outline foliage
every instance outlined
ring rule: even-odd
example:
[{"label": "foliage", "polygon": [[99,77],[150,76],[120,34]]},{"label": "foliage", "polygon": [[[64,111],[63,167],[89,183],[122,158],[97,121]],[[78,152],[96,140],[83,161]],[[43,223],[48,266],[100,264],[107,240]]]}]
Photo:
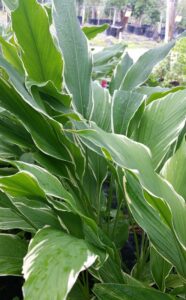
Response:
[{"label": "foliage", "polygon": [[160,84],[156,81],[158,80],[163,87],[170,87],[175,84],[184,85],[186,84],[186,55],[185,51],[186,43],[186,39],[184,38],[178,42],[167,58],[161,62],[161,63],[154,71],[151,78],[154,77],[155,81],[155,84]]},{"label": "foliage", "polygon": [[[157,88],[144,86],[154,67],[167,56],[175,44],[175,41],[146,52],[135,64],[125,51],[126,46],[118,44],[95,54],[90,51],[88,39],[95,33],[95,28],[82,31],[77,20],[74,0],[52,0],[52,13],[35,0],[5,1],[11,11],[12,34],[9,38],[1,37],[2,52],[0,56],[0,159],[0,230],[1,260],[0,275],[24,276],[25,282],[23,288],[25,300],[36,299],[64,299],[72,300],[97,298],[102,299],[171,299],[180,298],[185,291],[186,269],[186,245],[185,230],[186,226],[185,181],[185,152],[186,90]],[[130,235],[134,236],[136,257],[135,264],[129,270],[126,257],[121,258],[121,250]],[[109,89],[102,88],[98,80],[108,75],[111,81]],[[51,15],[54,30],[50,30]],[[140,234],[142,243],[137,240]],[[110,70],[104,68],[108,64]]]}]

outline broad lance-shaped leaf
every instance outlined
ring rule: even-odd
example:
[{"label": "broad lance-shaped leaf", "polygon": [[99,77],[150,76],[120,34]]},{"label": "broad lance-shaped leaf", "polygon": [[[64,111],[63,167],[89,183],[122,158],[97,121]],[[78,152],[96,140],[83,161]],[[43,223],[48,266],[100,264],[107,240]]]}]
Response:
[{"label": "broad lance-shaped leaf", "polygon": [[172,268],[172,265],[170,264],[151,246],[150,251],[150,258],[151,272],[156,284],[161,291],[165,292],[165,280],[168,276]]},{"label": "broad lance-shaped leaf", "polygon": [[[136,222],[141,226],[148,235],[152,244],[159,253],[167,260],[176,267],[178,272],[186,279],[186,253],[185,249],[181,246],[178,240],[170,223],[170,218],[171,218],[168,206],[160,199],[154,197],[147,193],[143,193],[141,185],[135,176],[127,172],[125,186],[127,197],[127,201],[130,209]],[[158,285],[163,283],[160,283],[160,269],[158,272],[159,276],[158,280]]]},{"label": "broad lance-shaped leaf", "polygon": [[175,41],[173,41],[169,43],[160,47],[152,49],[148,51],[140,57],[136,63],[129,69],[122,84],[121,89],[124,90],[132,90],[137,87],[144,83],[148,78],[152,71],[153,67],[166,57],[170,50],[174,47],[175,43]]},{"label": "broad lance-shaped leaf", "polygon": [[106,131],[110,131],[111,129],[111,98],[109,93],[107,89],[101,87],[98,82],[92,82],[93,100],[93,106],[89,107],[88,110],[90,115],[90,119],[95,122],[98,126]]},{"label": "broad lance-shaped leaf", "polygon": [[113,94],[115,90],[119,90],[121,88],[122,82],[123,82],[125,77],[127,73],[127,72],[133,64],[133,60],[132,59],[127,52],[122,58],[121,60],[116,67],[112,76],[111,81],[109,87],[110,93]]},{"label": "broad lance-shaped leaf", "polygon": [[12,44],[4,39],[4,38],[0,36],[0,42],[2,49],[3,55],[6,59],[9,62],[15,67],[18,72],[23,73],[24,73],[23,66],[20,58],[17,52],[16,46]]},{"label": "broad lance-shaped leaf", "polygon": [[10,144],[4,141],[4,139],[0,134],[0,157],[4,159],[16,158],[19,159],[20,155],[21,157],[22,152],[20,148],[18,146]]},{"label": "broad lance-shaped leaf", "polygon": [[3,0],[4,4],[8,7],[8,9],[12,11],[16,9],[18,5],[18,1],[20,0]]},{"label": "broad lance-shaped leaf", "polygon": [[92,78],[95,80],[107,77],[107,75],[112,75],[112,73],[116,66],[126,47],[126,45],[122,44],[118,44],[105,48],[102,50],[94,54],[93,55],[93,61]]},{"label": "broad lance-shaped leaf", "polygon": [[94,67],[103,65],[107,63],[115,58],[120,58],[122,55],[127,45],[119,43],[121,44],[116,44],[112,46],[105,48],[102,50],[98,52],[93,55],[93,61]]},{"label": "broad lance-shaped leaf", "polygon": [[19,94],[26,99],[27,102],[31,105],[37,110],[39,111],[44,110],[45,112],[45,109],[42,104],[42,108],[40,104],[41,103],[38,103],[29,93],[26,89],[25,86],[25,81],[24,76],[23,76],[0,54],[0,67],[2,67],[8,75],[9,79],[9,80]]},{"label": "broad lance-shaped leaf", "polygon": [[186,117],[186,91],[184,90],[169,94],[163,98],[162,98],[151,103],[147,106],[143,114],[139,127],[136,131],[136,135],[135,139],[140,142],[146,145],[151,149],[152,153],[152,158],[154,167],[157,168],[160,163],[167,152],[172,143],[178,138],[179,134],[183,128],[185,123]]},{"label": "broad lance-shaped leaf", "polygon": [[9,208],[1,208],[0,206],[0,230],[5,230],[20,229],[24,231],[31,232],[35,231],[34,230],[34,228],[29,224],[25,221],[18,215]]},{"label": "broad lance-shaped leaf", "polygon": [[107,77],[111,75],[114,69],[116,64],[117,64],[117,59],[113,59],[115,60],[112,60],[107,63],[95,66],[93,66],[92,73],[92,79],[95,80],[101,79]]},{"label": "broad lance-shaped leaf", "polygon": [[0,102],[1,106],[8,110],[13,114],[20,120],[21,120],[25,127],[31,135],[37,147],[43,152],[51,156],[67,162],[71,164],[74,169],[74,161],[76,165],[76,170],[80,176],[83,172],[84,168],[84,160],[81,153],[80,149],[65,136],[61,124],[49,117],[40,113],[33,108],[27,101],[18,94],[16,92],[10,84],[6,83],[0,78],[0,86],[1,90],[0,97]]},{"label": "broad lance-shaped leaf", "polygon": [[147,288],[134,286],[117,284],[97,284],[94,289],[94,292],[96,296],[97,296],[99,300],[148,300],[146,299],[153,300],[172,300],[176,299],[174,297],[167,294],[164,294],[157,290],[151,288]]},{"label": "broad lance-shaped leaf", "polygon": [[153,167],[151,158],[149,150],[143,145],[135,142],[129,139],[124,136],[107,133],[99,128],[94,124],[90,127],[86,125],[81,123],[77,123],[76,126],[79,130],[77,134],[82,137],[82,141],[90,148],[97,152],[101,155],[103,151],[105,156],[109,159],[113,160],[116,164],[124,168],[132,170],[138,177],[144,189],[155,195],[160,198],[164,199],[170,208],[172,215],[172,220],[174,229],[176,235],[179,240],[181,247],[185,248],[186,244],[185,227],[186,229],[186,208],[184,199],[175,192],[170,185],[159,176],[155,172]]},{"label": "broad lance-shaped leaf", "polygon": [[46,12],[42,6],[38,4],[36,0],[19,0],[19,5],[16,10],[12,14],[12,26],[19,44],[21,48],[21,56],[27,72],[29,79],[34,81],[40,83],[46,82],[51,80],[59,91],[62,87],[62,61],[60,53],[57,49],[53,41],[49,28],[49,23],[48,18]]},{"label": "broad lance-shaped leaf", "polygon": [[27,251],[27,242],[18,237],[13,235],[7,234],[2,234],[1,232],[0,237],[0,275],[16,275],[20,276],[22,272],[21,272],[23,261],[23,259]]},{"label": "broad lance-shaped leaf", "polygon": [[60,231],[49,228],[44,228],[37,233],[31,241],[29,246],[28,253],[24,259],[23,272],[25,280],[26,280],[23,288],[24,298],[26,300],[34,299],[49,300],[66,299],[68,294],[76,281],[80,272],[90,267],[94,263],[98,256],[90,245],[83,240],[75,238]]},{"label": "broad lance-shaped leaf", "polygon": [[78,208],[78,203],[75,202],[71,194],[66,191],[66,190],[61,183],[55,176],[51,174],[46,170],[36,165],[26,163],[19,161],[7,161],[11,164],[16,167],[17,167],[20,172],[27,172],[29,173],[36,178],[40,187],[40,189],[42,189],[46,195],[58,198],[59,199],[63,199],[76,211]]},{"label": "broad lance-shaped leaf", "polygon": [[13,202],[16,208],[0,208],[0,229],[5,230],[20,229],[27,232],[35,233],[37,230],[42,228],[47,225],[51,226],[56,229],[61,229],[61,225],[57,217],[52,209],[48,206],[36,200],[31,200],[24,198],[12,198],[12,202]]},{"label": "broad lance-shaped leaf", "polygon": [[[4,193],[0,192],[0,229],[5,230],[15,229],[19,229],[30,232],[35,232],[39,229],[47,225],[51,226],[56,229],[61,229],[61,225],[54,211],[50,208],[46,202],[40,201],[41,199],[34,195],[34,197],[31,196],[28,198],[24,197],[17,197],[21,194],[24,187],[21,187],[21,191],[17,191],[16,197],[11,197]],[[34,198],[34,200],[29,200],[32,199]]]},{"label": "broad lance-shaped leaf", "polygon": [[180,86],[173,88],[163,88],[159,86],[153,87],[146,86],[142,86],[136,89],[136,91],[140,93],[145,94],[147,97],[147,102],[146,100],[147,105],[154,101],[159,100],[161,98],[162,98],[171,93],[174,93],[180,90],[183,90],[184,88],[185,87]]},{"label": "broad lance-shaped leaf", "polygon": [[177,151],[166,163],[163,168],[161,172],[162,176],[170,182],[173,186],[176,191],[186,200],[186,152],[186,142],[184,138],[180,147]]},{"label": "broad lance-shaped leaf", "polygon": [[11,196],[16,197],[33,197],[31,198],[37,197],[44,200],[45,199],[45,195],[43,191],[38,184],[34,177],[29,174],[30,173],[24,172],[20,172],[14,175],[4,177],[0,176],[0,189]]},{"label": "broad lance-shaped leaf", "polygon": [[[40,112],[42,111],[45,115],[49,115],[46,109],[42,99],[41,100],[37,97],[35,98],[30,94],[25,86],[25,80],[24,76],[17,71],[5,58],[0,55],[0,67],[2,67],[8,75],[9,79],[8,79],[14,87],[18,94],[22,97],[24,97],[25,101],[35,109]],[[69,106],[70,102],[70,96],[68,97],[58,92],[53,83],[50,81],[36,85],[36,82],[30,81],[32,82],[27,83],[27,87],[32,90],[33,89],[37,86],[38,90],[41,94],[45,94],[45,98],[43,99],[47,100],[46,98],[50,96],[50,101],[52,102],[54,101],[63,108],[63,105],[68,106]]]},{"label": "broad lance-shaped leaf", "polygon": [[20,122],[19,122],[14,118],[6,111],[1,113],[0,114],[0,133],[4,138],[6,141],[11,143],[16,144],[22,147],[33,148],[34,148],[34,145],[30,135],[29,134]]},{"label": "broad lance-shaped leaf", "polygon": [[73,0],[53,0],[53,19],[55,27],[60,48],[62,52],[65,65],[64,66],[64,72],[65,82],[68,89],[73,96],[73,103],[76,109],[84,116],[86,116],[87,108],[91,98],[91,81],[92,61],[91,56],[88,50],[88,45],[87,40],[84,34],[81,30],[79,23],[76,16],[75,1]]},{"label": "broad lance-shaped leaf", "polygon": [[109,25],[108,24],[104,24],[100,26],[87,26],[89,27],[84,26],[82,29],[82,30],[88,39],[90,40],[97,36],[99,34],[103,32],[107,29],[108,29]]},{"label": "broad lance-shaped leaf", "polygon": [[[11,183],[11,179],[20,176],[19,174],[23,174],[23,180],[30,176],[30,180],[34,181],[35,185],[39,186],[36,196],[40,198],[42,193],[43,200],[46,196],[53,197],[64,200],[66,204],[65,203],[65,207],[71,210],[75,213],[82,215],[87,215],[88,211],[86,205],[84,205],[84,202],[79,199],[75,199],[63,186],[61,182],[53,175],[43,168],[36,165],[26,163],[19,161],[10,161],[6,160],[6,162],[13,166],[17,167],[20,172],[6,180],[6,187],[2,187],[3,190],[11,195],[16,196],[23,196],[23,192],[29,198],[33,199],[31,192],[29,187],[24,186],[20,186],[20,188],[15,195],[12,194],[12,190],[10,190],[12,186]],[[62,209],[63,205],[62,205],[53,199],[49,203],[58,209]]]},{"label": "broad lance-shaped leaf", "polygon": [[127,135],[128,130],[130,123],[136,112],[142,103],[145,99],[144,95],[143,95],[139,93],[126,91],[119,90],[114,93],[112,102],[111,113],[112,127],[112,131],[115,133]]}]

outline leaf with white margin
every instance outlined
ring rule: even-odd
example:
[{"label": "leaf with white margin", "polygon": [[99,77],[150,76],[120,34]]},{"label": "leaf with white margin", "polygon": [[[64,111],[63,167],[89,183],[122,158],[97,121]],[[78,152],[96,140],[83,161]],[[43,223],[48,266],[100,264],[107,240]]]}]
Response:
[{"label": "leaf with white margin", "polygon": [[161,173],[163,176],[165,178],[171,183],[176,191],[186,200],[186,183],[185,185],[186,179],[186,142],[184,139],[180,147],[174,155],[167,161],[162,170]]},{"label": "leaf with white margin", "polygon": [[151,149],[153,162],[154,167],[157,168],[166,154],[169,148],[173,142],[177,139],[185,124],[186,116],[186,90],[184,90],[169,94],[163,98],[150,103],[146,108],[143,114],[139,127],[136,131],[136,139],[137,141],[146,145]]},{"label": "leaf with white margin", "polygon": [[34,238],[31,241],[28,249],[28,253],[24,259],[23,272],[25,280],[25,283],[23,287],[24,299],[29,300],[37,299],[42,300],[56,300],[61,299],[65,300],[67,296],[77,279],[80,272],[90,267],[96,260],[98,256],[95,253],[92,247],[85,241],[68,235],[63,232],[49,228],[45,228],[38,231]]}]

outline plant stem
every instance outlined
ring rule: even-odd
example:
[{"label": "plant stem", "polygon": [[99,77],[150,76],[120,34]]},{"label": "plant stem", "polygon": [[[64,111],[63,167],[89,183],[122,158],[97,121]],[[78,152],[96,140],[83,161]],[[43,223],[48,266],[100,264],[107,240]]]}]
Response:
[{"label": "plant stem", "polygon": [[109,189],[109,193],[107,202],[106,217],[108,218],[107,221],[107,231],[109,235],[110,226],[109,228],[110,222],[110,213],[112,204],[113,190],[113,176],[111,173],[110,184]]},{"label": "plant stem", "polygon": [[112,233],[112,237],[114,238],[116,229],[117,228],[117,224],[119,219],[119,215],[121,210],[122,202],[120,202],[120,204],[117,209],[116,215],[114,221],[113,229]]}]

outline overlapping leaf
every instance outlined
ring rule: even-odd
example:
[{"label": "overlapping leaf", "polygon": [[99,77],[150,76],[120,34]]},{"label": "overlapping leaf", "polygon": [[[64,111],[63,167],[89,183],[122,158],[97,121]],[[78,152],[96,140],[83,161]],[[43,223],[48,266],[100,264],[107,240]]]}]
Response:
[{"label": "overlapping leaf", "polygon": [[111,113],[112,123],[112,130],[114,133],[127,135],[127,134],[131,119],[133,118],[136,112],[137,111],[144,100],[144,96],[141,94],[134,92],[132,92],[119,90],[115,92],[113,96]]},{"label": "overlapping leaf", "polygon": [[26,253],[27,249],[27,243],[23,240],[20,238],[10,234],[2,234],[1,232],[0,237],[0,266],[1,264],[0,273],[2,275],[16,275],[20,276],[23,262],[23,259]]},{"label": "overlapping leaf", "polygon": [[[178,195],[175,192],[172,188],[155,173],[152,164],[148,149],[142,145],[134,142],[126,137],[107,133],[101,130],[97,127],[93,126],[92,130],[85,130],[79,131],[79,135],[84,138],[84,142],[88,141],[87,146],[90,147],[99,153],[101,149],[107,157],[108,159],[112,159],[115,163],[124,168],[129,169],[136,173],[142,185],[146,190],[160,198],[164,199],[167,204],[170,208],[171,212],[174,231],[178,239],[179,248],[183,253],[183,258],[185,255],[185,247],[186,243],[184,231],[186,219],[185,218],[186,210],[185,201]],[[180,267],[180,272],[186,274],[182,270],[183,261],[178,264]],[[171,216],[168,208],[168,220],[171,225]]]},{"label": "overlapping leaf", "polygon": [[64,68],[65,83],[69,91],[73,96],[73,103],[77,110],[85,117],[87,112],[87,107],[91,99],[91,77],[92,63],[91,56],[88,50],[88,45],[87,40],[83,32],[81,31],[79,23],[76,16],[75,3],[73,0],[53,0],[53,19],[55,27],[60,48],[62,52],[65,65]]},{"label": "overlapping leaf", "polygon": [[185,169],[186,161],[186,144],[185,139],[184,139],[180,147],[174,155],[167,161],[162,170],[161,173],[164,177],[166,179],[172,184],[174,188],[180,195],[186,199],[186,183],[185,185],[186,177],[186,167]]},{"label": "overlapping leaf", "polygon": [[186,117],[186,91],[184,90],[169,94],[163,98],[149,104],[146,108],[142,117],[139,128],[136,132],[136,140],[146,145],[151,149],[153,162],[155,168],[159,165],[161,161],[167,152],[171,144],[178,138],[179,134],[183,128],[185,123]]},{"label": "overlapping leaf", "polygon": [[106,300],[104,299],[111,300],[137,300],[135,299],[141,300],[145,300],[149,299],[154,300],[171,300],[175,299],[173,296],[167,295],[160,292],[154,289],[150,289],[141,287],[137,287],[125,285],[115,284],[98,284],[94,289],[94,293],[95,293],[99,300]]},{"label": "overlapping leaf", "polygon": [[66,299],[67,295],[73,286],[80,272],[90,267],[95,261],[97,257],[92,248],[83,240],[75,238],[60,231],[49,228],[46,228],[39,231],[32,240],[29,246],[28,253],[25,258],[23,268],[24,277],[26,281],[23,290],[25,300],[34,299],[47,300],[51,299],[55,300],[60,299]]},{"label": "overlapping leaf", "polygon": [[12,11],[12,26],[19,44],[21,48],[21,54],[23,62],[30,80],[40,83],[51,81],[53,82],[58,90],[61,90],[62,86],[62,60],[59,52],[56,48],[51,36],[49,28],[49,23],[47,15],[45,11],[42,6],[38,4],[36,0],[19,0],[19,5],[13,13]]}]

